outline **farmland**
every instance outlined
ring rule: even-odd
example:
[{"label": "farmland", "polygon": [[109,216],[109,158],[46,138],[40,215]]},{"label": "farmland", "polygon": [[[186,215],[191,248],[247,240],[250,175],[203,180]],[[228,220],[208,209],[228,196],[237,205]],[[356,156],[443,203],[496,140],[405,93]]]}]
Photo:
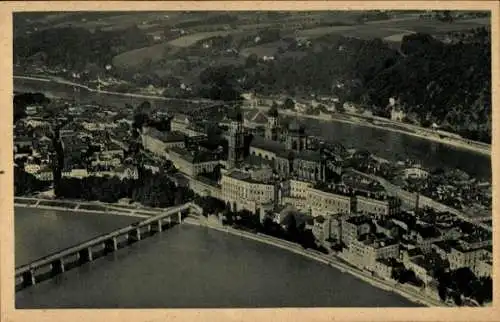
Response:
[{"label": "farmland", "polygon": [[213,37],[218,36],[225,36],[231,33],[228,31],[215,31],[213,32],[202,32],[188,35],[177,38],[168,42],[169,45],[177,47],[189,47],[195,44],[199,41]]},{"label": "farmland", "polygon": [[167,56],[169,54],[173,54],[177,49],[168,43],[161,43],[155,45],[128,51],[114,57],[113,60],[113,65],[118,68],[135,68],[140,66],[145,63],[156,63]]}]

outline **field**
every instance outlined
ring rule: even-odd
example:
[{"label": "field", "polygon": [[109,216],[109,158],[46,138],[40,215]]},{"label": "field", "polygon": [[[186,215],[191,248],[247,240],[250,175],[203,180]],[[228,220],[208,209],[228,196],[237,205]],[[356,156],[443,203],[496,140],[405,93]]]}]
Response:
[{"label": "field", "polygon": [[151,46],[128,51],[114,57],[113,60],[113,65],[119,68],[130,67],[139,67],[144,63],[148,61],[155,63],[159,61],[164,58],[166,58],[168,54],[173,54],[176,49],[168,43],[166,42]]},{"label": "field", "polygon": [[343,26],[321,27],[301,30],[297,32],[298,36],[304,37],[312,39],[329,34],[337,34],[349,37],[353,37],[365,39],[380,38],[394,42],[400,41],[404,35],[416,32],[421,32],[433,34],[441,34],[446,32],[476,28],[489,24],[489,19],[484,18],[459,21],[451,23],[442,22],[434,20],[421,20],[409,17],[405,18],[382,21],[373,21],[366,24],[362,24],[353,26]]},{"label": "field", "polygon": [[177,38],[168,42],[169,45],[177,47],[187,47],[191,46],[195,44],[199,41],[205,39],[217,36],[225,36],[231,33],[232,32],[226,31],[215,31],[213,32],[201,32],[188,35]]},{"label": "field", "polygon": [[271,56],[275,54],[280,46],[284,49],[288,48],[287,47],[287,43],[283,41],[278,41],[274,42],[263,44],[259,46],[249,47],[242,50],[241,50],[240,54],[245,57],[247,57],[251,55],[251,54],[255,54],[259,57],[267,56]]}]

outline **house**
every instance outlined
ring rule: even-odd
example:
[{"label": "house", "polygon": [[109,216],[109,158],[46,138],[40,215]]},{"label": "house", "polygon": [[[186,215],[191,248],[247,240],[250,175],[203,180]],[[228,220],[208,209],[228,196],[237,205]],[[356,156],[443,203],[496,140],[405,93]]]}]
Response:
[{"label": "house", "polygon": [[426,258],[426,257],[422,255],[413,257],[405,264],[406,268],[412,270],[418,278],[424,282],[427,286],[433,279],[433,271],[435,267],[433,263]]},{"label": "house", "polygon": [[367,271],[376,272],[377,266],[377,259],[386,258],[392,258],[396,259],[399,258],[399,243],[393,239],[377,234],[369,233],[352,240],[346,249],[344,249],[344,256],[350,263],[359,268],[369,270]]},{"label": "house", "polygon": [[400,268],[403,265],[394,258],[390,257],[388,258],[378,258],[375,263],[373,271],[377,276],[387,280],[391,280],[392,278],[392,274],[394,269]]},{"label": "house", "polygon": [[425,170],[418,166],[414,166],[414,167],[407,168],[403,170],[403,174],[402,174],[404,179],[424,179],[428,177],[429,176],[429,172]]},{"label": "house", "polygon": [[429,226],[416,225],[415,229],[410,232],[410,235],[417,244],[422,250],[424,252],[430,252],[432,248],[432,244],[438,241],[443,240],[443,237],[439,230],[436,227],[428,225]]},{"label": "house", "polygon": [[349,245],[352,241],[356,239],[360,236],[369,233],[373,231],[373,224],[371,218],[367,216],[363,215],[354,215],[356,216],[344,217],[342,221],[341,240],[345,245]]}]

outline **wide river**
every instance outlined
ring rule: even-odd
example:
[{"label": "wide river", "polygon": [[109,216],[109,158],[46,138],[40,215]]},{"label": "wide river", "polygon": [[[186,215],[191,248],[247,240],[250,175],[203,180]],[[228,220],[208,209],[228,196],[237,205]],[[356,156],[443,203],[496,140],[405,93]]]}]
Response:
[{"label": "wide river", "polygon": [[[413,307],[419,306],[395,294],[381,290],[326,265],[276,247],[206,228],[183,224],[80,267],[16,293],[16,308],[153,308],[280,307]],[[122,216],[73,213],[49,210],[36,210],[25,208],[15,208],[15,227],[16,267],[52,252],[126,225],[139,219]]]},{"label": "wide river", "polygon": [[[491,180],[491,158],[485,155],[404,134],[375,128],[339,122],[328,122],[311,119],[304,120],[310,134],[323,137],[327,140],[340,143],[349,148],[366,149],[377,156],[394,161],[410,159],[420,161],[424,166],[429,167],[458,168],[480,179]],[[141,103],[145,99],[91,92],[81,88],[79,92],[74,91],[73,86],[55,83],[21,79],[15,78],[14,83],[14,90],[21,91],[42,92],[49,96],[63,97],[69,99],[77,99],[83,103],[90,103],[94,102],[105,105],[116,106],[124,106],[128,103],[135,106]],[[168,101],[149,99],[153,106],[175,109],[180,104],[173,101]]]}]

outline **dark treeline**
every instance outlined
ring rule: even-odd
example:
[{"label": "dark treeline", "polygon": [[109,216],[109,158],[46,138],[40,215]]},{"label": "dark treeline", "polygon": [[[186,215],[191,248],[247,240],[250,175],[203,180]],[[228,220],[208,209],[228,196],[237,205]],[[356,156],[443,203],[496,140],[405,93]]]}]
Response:
[{"label": "dark treeline", "polygon": [[22,93],[14,95],[13,102],[14,117],[13,118],[14,124],[20,119],[26,117],[26,107],[30,105],[46,105],[50,103],[50,99],[46,98],[44,94],[40,93]]},{"label": "dark treeline", "polygon": [[457,305],[463,305],[461,295],[466,297],[475,299],[481,305],[492,300],[492,281],[491,277],[476,277],[474,273],[468,268],[460,268],[445,273],[443,270],[436,272],[436,276],[439,284],[438,289],[440,298],[444,301],[449,298],[453,299]]},{"label": "dark treeline", "polygon": [[146,206],[163,208],[184,203],[193,199],[194,195],[191,190],[181,187],[176,187],[174,183],[164,174],[153,174],[147,171],[141,179],[121,179],[117,177],[98,177],[92,176],[80,179],[78,178],[62,178],[56,189],[55,193],[58,198],[79,199],[91,201],[97,200],[103,202],[113,203],[123,198],[127,198]]},{"label": "dark treeline", "polygon": [[15,60],[35,60],[49,66],[60,66],[68,69],[83,70],[90,64],[95,64],[102,68],[107,64],[111,64],[112,58],[118,54],[129,50],[146,46],[150,44],[148,37],[138,27],[134,26],[125,30],[107,31],[103,31],[98,29],[92,32],[84,28],[69,27],[44,29],[27,35],[18,36],[14,40],[14,56]]},{"label": "dark treeline", "polygon": [[14,167],[14,196],[24,196],[29,195],[36,192],[42,191],[49,187],[50,183],[45,181],[41,181],[37,179],[34,175],[27,173],[19,167]]}]

